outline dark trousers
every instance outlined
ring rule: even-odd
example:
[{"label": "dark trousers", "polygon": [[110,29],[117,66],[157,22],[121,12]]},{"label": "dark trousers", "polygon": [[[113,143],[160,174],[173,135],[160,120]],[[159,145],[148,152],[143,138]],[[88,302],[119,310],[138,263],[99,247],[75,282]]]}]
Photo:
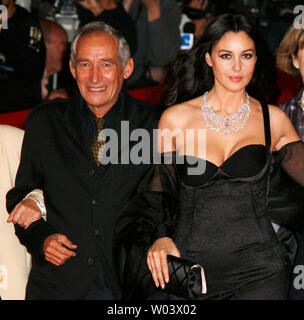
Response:
[{"label": "dark trousers", "polygon": [[84,298],[84,300],[113,300],[114,298],[110,285],[107,280],[105,275],[103,272],[103,268],[100,260],[98,259],[96,260],[97,266],[97,274],[96,278],[93,283],[88,292]]}]

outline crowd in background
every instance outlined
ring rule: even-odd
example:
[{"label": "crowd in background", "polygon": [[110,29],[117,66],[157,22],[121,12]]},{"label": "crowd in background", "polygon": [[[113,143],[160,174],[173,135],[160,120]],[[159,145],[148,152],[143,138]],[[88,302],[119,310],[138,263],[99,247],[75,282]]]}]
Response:
[{"label": "crowd in background", "polygon": [[[292,11],[297,2],[290,0],[247,1],[237,0],[232,1],[206,0],[163,0],[159,1],[137,0],[85,0],[81,1],[69,0],[50,0],[46,1],[34,0],[5,0],[1,2],[9,8],[9,29],[0,31],[0,91],[2,98],[0,109],[0,113],[32,108],[42,101],[47,99],[66,98],[77,93],[77,88],[70,74],[68,65],[69,55],[69,44],[74,34],[80,26],[92,21],[103,21],[121,31],[131,47],[131,51],[135,64],[134,72],[131,78],[124,84],[127,90],[149,87],[158,84],[165,85],[171,80],[167,77],[168,69],[184,46],[183,33],[189,33],[193,36],[194,42],[186,46],[186,50],[190,49],[195,41],[203,34],[204,30],[213,17],[226,12],[247,14],[253,18],[260,27],[271,52],[274,53],[288,27],[292,24],[295,15]],[[270,101],[274,103],[279,94],[279,88],[273,74],[274,98]],[[275,62],[273,58],[269,63],[274,66]]]}]

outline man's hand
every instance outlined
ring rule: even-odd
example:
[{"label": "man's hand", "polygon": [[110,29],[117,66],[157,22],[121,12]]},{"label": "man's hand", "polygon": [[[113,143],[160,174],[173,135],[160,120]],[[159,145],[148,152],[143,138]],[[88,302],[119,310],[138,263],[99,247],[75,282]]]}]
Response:
[{"label": "man's hand", "polygon": [[21,202],[17,204],[9,216],[7,220],[8,223],[13,222],[11,223],[17,224],[26,229],[35,221],[39,220],[41,217],[41,212],[39,208],[34,200],[29,198],[25,198]]},{"label": "man's hand", "polygon": [[73,249],[74,251],[77,247],[77,245],[74,245],[65,235],[61,234],[54,234],[49,236],[48,236],[44,242],[43,248],[44,256],[45,254],[45,259],[56,266],[59,266],[63,264],[69,259],[72,257],[77,256],[75,252],[68,249]]},{"label": "man's hand", "polygon": [[95,15],[93,16],[97,16],[106,9],[106,10],[110,10],[116,8],[117,6],[114,0],[84,0],[79,2],[78,2],[81,6],[90,11]]}]

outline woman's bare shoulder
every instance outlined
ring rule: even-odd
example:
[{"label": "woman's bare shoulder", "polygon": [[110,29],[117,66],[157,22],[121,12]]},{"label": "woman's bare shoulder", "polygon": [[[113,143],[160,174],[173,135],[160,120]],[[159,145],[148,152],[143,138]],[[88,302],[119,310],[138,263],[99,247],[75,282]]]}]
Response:
[{"label": "woman's bare shoulder", "polygon": [[198,110],[197,99],[193,99],[191,100],[174,105],[165,110],[162,115],[160,121],[160,127],[166,127],[183,128],[185,123],[192,117],[194,112]]},{"label": "woman's bare shoulder", "polygon": [[286,113],[281,109],[278,106],[272,105],[269,104],[268,107],[269,109],[270,121],[274,124],[282,123],[283,120],[283,123],[289,122],[289,119]]}]

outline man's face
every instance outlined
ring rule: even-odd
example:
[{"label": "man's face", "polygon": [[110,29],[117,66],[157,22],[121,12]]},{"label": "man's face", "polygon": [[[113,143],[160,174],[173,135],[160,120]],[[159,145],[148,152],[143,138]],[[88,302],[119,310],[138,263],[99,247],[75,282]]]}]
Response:
[{"label": "man's face", "polygon": [[131,58],[123,70],[118,54],[118,40],[114,37],[103,32],[82,36],[78,41],[76,47],[76,58],[75,67],[70,60],[71,73],[76,80],[81,94],[90,108],[96,115],[102,113],[102,109],[110,109],[116,102],[124,80],[130,76],[133,70],[133,62]]},{"label": "man's face", "polygon": [[58,30],[57,30],[55,34],[52,35],[51,40],[50,42],[46,43],[47,51],[46,64],[47,76],[51,76],[53,74],[61,71],[62,69],[64,54],[65,56],[68,40],[67,35],[64,31]]}]

